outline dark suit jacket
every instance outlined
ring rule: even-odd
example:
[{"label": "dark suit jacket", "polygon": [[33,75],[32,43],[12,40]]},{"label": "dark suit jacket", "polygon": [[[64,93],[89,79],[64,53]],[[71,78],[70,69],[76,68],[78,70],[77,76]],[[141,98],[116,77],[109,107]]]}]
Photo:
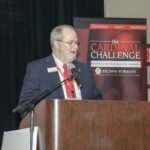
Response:
[{"label": "dark suit jacket", "polygon": [[[26,100],[31,98],[32,97],[37,95],[44,91],[50,87],[52,87],[58,83],[60,82],[59,75],[57,71],[48,73],[47,68],[57,67],[56,66],[54,59],[52,55],[30,62],[27,66],[26,74],[24,80],[24,81],[21,92],[20,97],[19,103],[21,103]],[[88,65],[78,61],[73,61],[74,65],[81,71],[79,72],[82,85],[81,91],[82,99],[100,99],[102,98],[100,93],[96,87],[96,85],[93,77],[89,69]],[[47,99],[64,99],[64,96],[62,87],[61,86],[47,96]]]}]

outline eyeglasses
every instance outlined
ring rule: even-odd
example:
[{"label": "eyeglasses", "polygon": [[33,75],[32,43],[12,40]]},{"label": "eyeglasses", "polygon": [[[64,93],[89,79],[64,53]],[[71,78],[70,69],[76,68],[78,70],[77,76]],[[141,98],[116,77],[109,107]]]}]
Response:
[{"label": "eyeglasses", "polygon": [[71,46],[73,46],[75,43],[78,47],[80,44],[80,42],[78,41],[69,41],[57,40],[58,41],[69,44]]}]

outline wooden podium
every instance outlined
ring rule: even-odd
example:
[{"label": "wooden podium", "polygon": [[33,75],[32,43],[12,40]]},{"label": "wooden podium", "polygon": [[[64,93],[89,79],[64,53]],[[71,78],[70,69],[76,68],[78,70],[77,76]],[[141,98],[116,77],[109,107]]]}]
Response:
[{"label": "wooden podium", "polygon": [[[35,115],[35,125],[39,126],[40,130],[40,136],[39,143],[45,147],[40,150],[150,150],[150,102],[144,101],[111,101],[107,100],[103,101],[89,100],[76,101],[72,100],[44,100],[36,106],[34,113]],[[20,128],[29,127],[29,114],[21,121]]]}]

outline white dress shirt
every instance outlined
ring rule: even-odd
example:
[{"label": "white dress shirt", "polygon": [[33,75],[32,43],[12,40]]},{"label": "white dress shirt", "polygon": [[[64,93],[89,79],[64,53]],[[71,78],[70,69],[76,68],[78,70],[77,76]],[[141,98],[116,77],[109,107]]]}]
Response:
[{"label": "white dress shirt", "polygon": [[[57,67],[59,67],[59,69],[57,69],[58,73],[59,73],[60,81],[63,81],[64,79],[62,75],[63,71],[64,73],[64,68],[63,67],[64,63],[63,63],[53,54],[52,54],[56,63]],[[81,95],[81,91],[76,82],[74,81],[73,81],[75,89],[76,98],[77,100],[81,100],[82,99]],[[71,98],[67,97],[66,89],[64,83],[62,83],[62,86],[64,94],[65,99],[69,99]],[[59,70],[60,68],[61,72]]]}]

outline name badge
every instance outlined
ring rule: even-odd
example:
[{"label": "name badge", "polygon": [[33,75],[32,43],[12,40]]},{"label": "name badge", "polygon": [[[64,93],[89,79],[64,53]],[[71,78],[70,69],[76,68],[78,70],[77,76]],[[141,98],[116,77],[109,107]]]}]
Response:
[{"label": "name badge", "polygon": [[48,73],[57,72],[57,68],[55,67],[50,67],[52,68],[47,68],[47,71]]}]

